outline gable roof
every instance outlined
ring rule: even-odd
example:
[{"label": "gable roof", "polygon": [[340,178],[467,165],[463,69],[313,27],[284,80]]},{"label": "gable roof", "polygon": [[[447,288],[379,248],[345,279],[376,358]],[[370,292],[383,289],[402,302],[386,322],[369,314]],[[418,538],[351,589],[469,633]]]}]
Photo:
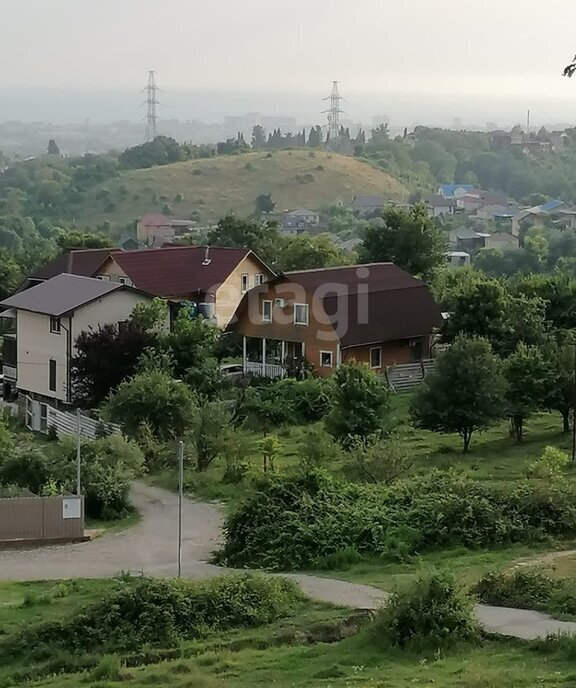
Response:
[{"label": "gable roof", "polygon": [[63,273],[67,273],[80,276],[91,277],[109,254],[117,252],[122,249],[114,248],[109,248],[105,249],[75,249],[67,251],[57,258],[39,269],[29,277],[30,280],[47,280]]},{"label": "gable roof", "polygon": [[63,273],[15,295],[1,302],[0,306],[53,316],[62,316],[115,291],[130,288],[118,283]]},{"label": "gable roof", "polygon": [[442,196],[450,197],[454,196],[455,190],[462,189],[468,192],[472,191],[476,188],[471,184],[443,184],[439,186],[439,191]]},{"label": "gable roof", "polygon": [[249,250],[244,248],[232,248],[189,246],[168,246],[162,248],[112,253],[109,257],[118,264],[138,289],[160,297],[185,297],[197,292],[205,292],[218,289],[243,259],[250,255],[269,271],[266,265]]},{"label": "gable roof", "polygon": [[[278,276],[272,282],[294,283],[303,287],[312,296],[318,288],[322,288],[321,300],[323,309],[339,336],[342,347],[346,348],[427,335],[442,323],[441,311],[424,282],[413,277],[392,263],[377,263],[324,269],[290,272]],[[246,295],[239,308],[238,315],[246,310],[251,293],[267,290],[270,283],[254,289]],[[335,285],[333,290],[326,289],[331,285]]]},{"label": "gable roof", "polygon": [[457,202],[454,198],[450,198],[439,194],[432,194],[425,198],[425,202],[428,206],[435,207],[456,207]]},{"label": "gable roof", "polygon": [[354,197],[352,205],[353,207],[370,208],[377,208],[384,207],[385,203],[383,196],[377,195],[360,195]]}]

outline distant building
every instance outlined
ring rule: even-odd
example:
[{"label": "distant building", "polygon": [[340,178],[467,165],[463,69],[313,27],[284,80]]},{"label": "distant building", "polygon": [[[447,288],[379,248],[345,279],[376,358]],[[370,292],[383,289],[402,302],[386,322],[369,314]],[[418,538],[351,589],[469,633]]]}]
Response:
[{"label": "distant building", "polygon": [[453,230],[449,234],[449,243],[458,251],[463,251],[470,252],[476,251],[484,247],[487,235],[476,231],[464,226]]},{"label": "distant building", "polygon": [[443,184],[439,186],[437,191],[437,195],[441,196],[446,199],[456,199],[466,194],[475,190],[474,185],[470,184]]},{"label": "distant building", "polygon": [[445,253],[447,262],[451,267],[462,267],[471,264],[471,258],[470,254],[464,251],[454,251]]},{"label": "distant building", "polygon": [[379,195],[361,195],[359,196],[355,196],[352,203],[352,210],[359,217],[370,217],[379,214],[381,214],[386,204],[384,197]]},{"label": "distant building", "polygon": [[442,216],[443,215],[453,215],[456,207],[456,198],[450,198],[437,194],[432,194],[424,199],[425,204],[429,216],[433,218]]},{"label": "distant building", "polygon": [[299,209],[287,212],[283,216],[281,222],[281,230],[287,234],[298,234],[307,231],[316,227],[320,224],[320,217],[317,212],[305,209]]},{"label": "distant building", "polygon": [[178,237],[184,235],[190,231],[194,223],[188,220],[176,220],[161,214],[147,214],[140,218],[137,223],[137,239],[139,243],[145,246],[151,246],[155,244],[174,241]]},{"label": "distant building", "polygon": [[506,232],[500,232],[488,236],[485,240],[485,248],[498,249],[517,249],[519,246],[519,238],[510,233]]}]

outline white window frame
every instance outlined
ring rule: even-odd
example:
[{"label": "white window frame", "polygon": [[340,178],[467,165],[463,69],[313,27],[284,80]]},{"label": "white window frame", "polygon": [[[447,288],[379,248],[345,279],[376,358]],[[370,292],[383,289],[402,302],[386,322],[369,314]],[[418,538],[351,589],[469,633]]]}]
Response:
[{"label": "white window frame", "polygon": [[102,281],[111,281],[111,277],[108,275],[100,275],[96,278]]},{"label": "white window frame", "polygon": [[241,291],[242,293],[246,293],[248,291],[249,287],[249,275],[248,273],[244,273],[242,274],[241,275]]},{"label": "white window frame", "polygon": [[50,316],[50,333],[60,335],[61,333],[61,319],[58,317],[54,316]]},{"label": "white window frame", "polygon": [[119,276],[118,279],[118,283],[125,285],[128,285],[128,279],[127,277]]},{"label": "white window frame", "polygon": [[[382,368],[382,347],[373,347],[371,348],[370,349],[370,368],[374,369],[378,369]],[[373,365],[372,355],[374,351],[378,351],[378,359],[379,365]]]},{"label": "white window frame", "polygon": [[254,285],[255,287],[259,286],[264,283],[264,274],[260,273],[256,273],[254,277]]},{"label": "white window frame", "polygon": [[[298,325],[305,326],[309,325],[309,308],[308,304],[302,303],[294,303],[294,315],[293,319],[294,321],[294,325]],[[305,321],[297,321],[297,316],[298,308],[305,308]]]},{"label": "white window frame", "polygon": [[[272,322],[273,312],[273,301],[269,300],[263,300],[262,303],[262,322],[270,323]],[[266,305],[269,304],[269,317],[266,317]]]},{"label": "white window frame", "polygon": [[[333,351],[329,351],[321,350],[320,353],[320,367],[327,368],[333,368],[334,366],[334,355]],[[330,358],[330,363],[328,364],[323,363],[323,356],[327,354]]]}]

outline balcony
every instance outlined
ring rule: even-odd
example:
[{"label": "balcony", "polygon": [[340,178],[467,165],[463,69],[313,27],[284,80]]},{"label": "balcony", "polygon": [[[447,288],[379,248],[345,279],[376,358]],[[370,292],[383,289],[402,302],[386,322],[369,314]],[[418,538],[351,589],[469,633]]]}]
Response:
[{"label": "balcony", "polygon": [[253,362],[251,361],[244,361],[243,368],[244,374],[275,379],[284,377],[286,374],[286,370],[283,366],[274,364]]}]

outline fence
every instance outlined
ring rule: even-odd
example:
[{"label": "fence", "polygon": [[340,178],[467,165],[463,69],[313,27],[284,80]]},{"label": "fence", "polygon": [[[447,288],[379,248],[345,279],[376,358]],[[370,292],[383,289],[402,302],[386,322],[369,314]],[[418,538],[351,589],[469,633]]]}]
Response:
[{"label": "fence", "polygon": [[[27,396],[25,405],[26,423],[28,429],[46,434],[53,428],[58,437],[67,436],[75,436],[78,431],[78,418],[77,413],[61,410]],[[104,423],[80,413],[80,431],[82,436],[89,439],[94,439],[101,434],[108,435],[121,431],[119,426],[109,423]]]},{"label": "fence", "polygon": [[31,541],[38,542],[80,540],[84,538],[84,508],[83,497],[29,497],[0,499],[0,543],[7,543]]},{"label": "fence", "polygon": [[420,384],[426,376],[434,367],[434,359],[426,359],[416,363],[393,366],[386,369],[385,377],[392,390],[396,392],[404,391]]}]

